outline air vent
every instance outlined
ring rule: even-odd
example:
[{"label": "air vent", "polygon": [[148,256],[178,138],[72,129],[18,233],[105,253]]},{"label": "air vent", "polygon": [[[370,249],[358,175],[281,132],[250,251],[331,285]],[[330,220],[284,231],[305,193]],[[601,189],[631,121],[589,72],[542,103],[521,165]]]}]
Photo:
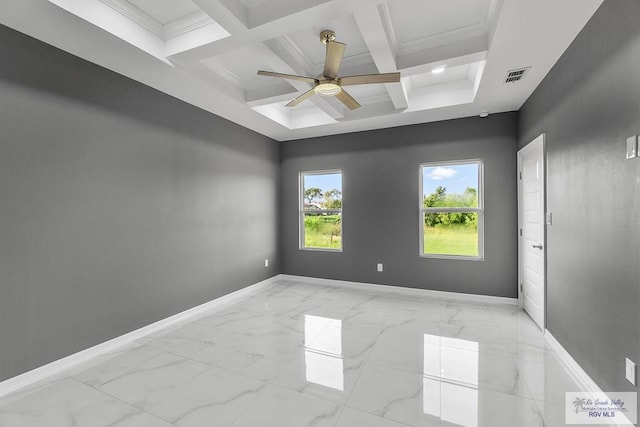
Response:
[{"label": "air vent", "polygon": [[504,81],[504,83],[515,83],[521,81],[525,76],[528,72],[531,67],[524,67],[522,68],[508,71]]}]

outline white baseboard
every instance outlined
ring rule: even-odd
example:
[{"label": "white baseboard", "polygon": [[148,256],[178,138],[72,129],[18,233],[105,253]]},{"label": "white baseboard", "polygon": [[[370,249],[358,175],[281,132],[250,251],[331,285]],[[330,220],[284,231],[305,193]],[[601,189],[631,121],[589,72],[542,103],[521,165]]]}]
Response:
[{"label": "white baseboard", "polygon": [[136,340],[167,328],[176,326],[195,319],[206,314],[223,309],[234,303],[239,299],[246,297],[261,290],[278,280],[279,276],[273,277],[246,287],[169,317],[143,327],[50,363],[4,381],[0,383],[0,397],[4,396],[69,369],[97,356],[116,350]]},{"label": "white baseboard", "polygon": [[[557,354],[564,367],[569,373],[582,392],[606,394],[569,353],[557,340],[548,329],[545,329],[544,334],[545,339],[549,345]],[[622,413],[616,413],[616,420],[612,421],[612,424],[619,425],[633,425]]]},{"label": "white baseboard", "polygon": [[356,282],[291,275],[282,274],[278,277],[286,279],[312,284],[326,284],[336,286],[349,287],[355,289],[365,289],[369,291],[379,291],[383,293],[391,291],[405,294],[409,296],[426,296],[436,298],[440,298],[470,302],[477,302],[491,304],[519,305],[518,298],[512,298],[452,292],[403,287],[360,282]]},{"label": "white baseboard", "polygon": [[555,338],[548,329],[545,329],[544,334],[544,338],[550,346],[557,354],[560,360],[582,391],[587,392],[601,393],[602,390],[566,350]]}]

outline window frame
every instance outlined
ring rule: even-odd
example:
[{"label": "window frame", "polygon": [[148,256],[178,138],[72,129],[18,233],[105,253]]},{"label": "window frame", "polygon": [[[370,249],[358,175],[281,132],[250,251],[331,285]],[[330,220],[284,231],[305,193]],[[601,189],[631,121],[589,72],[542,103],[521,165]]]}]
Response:
[{"label": "window frame", "polygon": [[[299,243],[299,250],[311,251],[334,252],[343,252],[344,242],[343,212],[344,208],[343,187],[344,187],[344,175],[342,169],[329,169],[327,170],[301,171],[298,175],[298,199]],[[309,247],[305,246],[305,231],[304,222],[305,212],[310,212],[304,210],[304,177],[310,175],[325,175],[328,174],[340,174],[341,178],[341,209],[320,209],[312,211],[322,214],[339,214],[341,221],[341,234],[340,248],[329,248]]]},{"label": "window frame", "polygon": [[[480,158],[474,159],[452,160],[421,163],[419,167],[419,246],[419,255],[421,258],[477,261],[484,261],[484,160]],[[425,213],[434,213],[437,212],[476,212],[478,215],[478,256],[442,254],[429,254],[425,253],[424,242],[424,217]],[[437,208],[424,208],[423,172],[425,167],[452,166],[468,165],[473,164],[478,165],[478,204],[477,208],[467,207]]]}]

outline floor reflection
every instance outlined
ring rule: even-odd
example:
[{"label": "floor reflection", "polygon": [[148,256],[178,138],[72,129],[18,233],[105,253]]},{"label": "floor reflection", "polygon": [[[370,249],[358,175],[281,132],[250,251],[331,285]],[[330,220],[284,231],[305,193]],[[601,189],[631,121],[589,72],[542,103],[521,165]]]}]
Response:
[{"label": "floor reflection", "polygon": [[306,371],[306,381],[338,390],[344,391],[344,377],[342,347],[342,320],[310,315],[304,315],[304,351]]},{"label": "floor reflection", "polygon": [[424,339],[423,403],[423,412],[447,422],[467,427],[478,427],[478,384],[479,346],[477,342],[425,334]]}]

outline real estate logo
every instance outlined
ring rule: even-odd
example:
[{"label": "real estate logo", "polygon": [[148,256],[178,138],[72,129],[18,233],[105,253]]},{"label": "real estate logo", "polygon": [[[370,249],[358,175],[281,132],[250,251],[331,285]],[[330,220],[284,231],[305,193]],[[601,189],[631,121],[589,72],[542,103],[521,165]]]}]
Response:
[{"label": "real estate logo", "polygon": [[637,421],[637,393],[633,392],[619,392],[597,393],[575,392],[567,392],[565,395],[565,420],[566,424],[597,424],[620,425],[634,425]]}]

